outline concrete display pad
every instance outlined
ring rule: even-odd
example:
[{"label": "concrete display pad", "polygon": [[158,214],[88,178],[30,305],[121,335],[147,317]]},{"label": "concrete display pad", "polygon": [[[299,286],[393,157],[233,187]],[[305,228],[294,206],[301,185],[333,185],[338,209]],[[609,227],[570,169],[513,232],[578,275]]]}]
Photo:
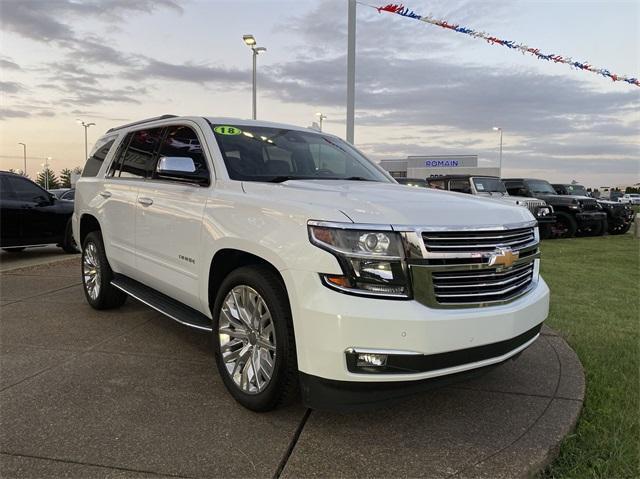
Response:
[{"label": "concrete display pad", "polygon": [[345,414],[309,411],[298,404],[267,414],[256,414],[241,407],[228,395],[214,368],[208,334],[189,330],[130,298],[122,309],[100,313],[87,306],[81,289],[79,258],[3,272],[0,281],[0,478],[70,477],[87,478],[98,477],[129,478],[166,477],[477,477],[498,478],[525,477],[541,469],[554,457],[561,441],[575,426],[584,398],[584,374],[578,358],[561,337],[545,327],[540,338],[515,361],[510,361],[475,380],[420,395],[377,410]]}]

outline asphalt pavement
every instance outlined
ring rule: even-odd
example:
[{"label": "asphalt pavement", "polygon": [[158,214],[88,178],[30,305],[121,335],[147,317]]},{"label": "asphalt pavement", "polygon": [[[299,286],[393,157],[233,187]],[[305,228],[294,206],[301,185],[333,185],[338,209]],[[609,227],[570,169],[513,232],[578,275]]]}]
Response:
[{"label": "asphalt pavement", "polygon": [[307,410],[299,404],[261,415],[242,408],[228,395],[213,365],[209,334],[189,330],[130,298],[122,309],[99,312],[88,307],[81,290],[79,258],[66,256],[66,260],[4,271],[0,276],[0,478],[75,477],[79,478],[222,477],[432,477],[527,477],[544,467],[556,455],[559,443],[573,429],[584,400],[584,374],[577,356],[558,335],[546,328],[539,340],[516,360],[508,362],[478,379],[427,393],[372,411],[343,414]]}]

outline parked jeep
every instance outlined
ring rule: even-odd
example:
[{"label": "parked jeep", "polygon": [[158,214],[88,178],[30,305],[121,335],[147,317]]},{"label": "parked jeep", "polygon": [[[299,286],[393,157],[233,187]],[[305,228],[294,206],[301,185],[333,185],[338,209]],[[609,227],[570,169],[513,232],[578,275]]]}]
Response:
[{"label": "parked jeep", "polygon": [[[606,231],[613,235],[626,233],[630,228],[635,215],[634,211],[627,205],[618,202],[596,199],[598,204],[607,215],[606,222],[607,226]],[[554,189],[558,194],[563,195],[585,197],[589,194],[583,186],[578,184],[553,184]]]},{"label": "parked jeep", "polygon": [[549,308],[549,290],[539,273],[539,233],[530,211],[487,199],[398,185],[385,171],[337,136],[293,126],[259,121],[165,115],[109,130],[97,143],[96,149],[109,151],[105,159],[91,155],[76,186],[73,232],[82,248],[81,274],[86,300],[95,309],[117,308],[131,295],[182,324],[210,333],[218,372],[231,395],[245,407],[264,412],[292,399],[299,390],[306,405],[316,408],[347,408],[390,398],[464,376],[517,355],[537,339]]},{"label": "parked jeep", "polygon": [[537,220],[542,238],[549,238],[551,235],[551,225],[555,224],[556,219],[552,207],[547,205],[545,201],[535,198],[517,196],[513,196],[508,193],[504,185],[498,177],[486,176],[462,175],[450,175],[430,178],[426,180],[428,186],[432,188],[441,189],[476,195],[502,202],[528,208]]},{"label": "parked jeep", "polygon": [[555,236],[563,238],[569,238],[574,236],[578,233],[593,236],[601,235],[606,229],[606,214],[593,198],[558,195],[551,184],[545,180],[524,178],[510,178],[502,180],[510,194],[518,196],[524,196],[540,198],[553,207],[556,217],[556,221],[551,227],[551,233]]}]

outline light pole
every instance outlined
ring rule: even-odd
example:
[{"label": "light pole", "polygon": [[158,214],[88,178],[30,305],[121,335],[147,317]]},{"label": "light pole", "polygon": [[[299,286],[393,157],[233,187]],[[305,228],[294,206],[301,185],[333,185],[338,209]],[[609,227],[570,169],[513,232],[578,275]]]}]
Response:
[{"label": "light pole", "polygon": [[252,51],[253,63],[252,86],[252,119],[256,120],[257,116],[257,58],[258,54],[262,52],[266,52],[266,48],[262,47],[258,47],[254,36],[250,34],[245,34],[247,35],[243,35],[243,40],[246,45],[250,47]]},{"label": "light pole", "polygon": [[501,171],[502,169],[502,162],[503,142],[503,129],[500,127],[493,127],[494,132],[495,131],[499,131],[500,132],[499,153],[499,176],[502,177]]},{"label": "light pole", "polygon": [[322,130],[323,119],[327,119],[327,116],[320,112],[316,113],[316,115],[319,119],[319,128],[321,132]]},{"label": "light pole", "polygon": [[45,190],[49,191],[49,166],[48,162],[53,158],[49,156],[45,158],[45,163],[41,166],[44,166],[45,186]]},{"label": "light pole", "polygon": [[84,127],[85,148],[85,162],[88,157],[88,148],[87,135],[87,131],[90,126],[95,126],[95,123],[91,122],[92,123],[84,123],[86,122],[80,120],[76,120],[78,124]]},{"label": "light pole", "polygon": [[352,144],[354,143],[354,129],[355,107],[355,96],[356,52],[356,0],[348,0],[348,27],[347,50],[347,94],[346,117],[346,141]]},{"label": "light pole", "polygon": [[21,142],[17,144],[24,146],[23,147],[23,152],[24,164],[24,168],[23,172],[24,176],[27,176],[27,168],[26,149],[26,144]]}]

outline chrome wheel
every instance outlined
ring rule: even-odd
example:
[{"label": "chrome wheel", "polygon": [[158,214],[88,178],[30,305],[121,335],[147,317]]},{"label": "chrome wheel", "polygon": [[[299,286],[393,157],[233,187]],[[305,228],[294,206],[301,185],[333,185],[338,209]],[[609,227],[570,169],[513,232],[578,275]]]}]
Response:
[{"label": "chrome wheel", "polygon": [[264,300],[259,293],[249,286],[240,285],[234,287],[227,295],[223,301],[220,313],[218,330],[221,356],[228,373],[236,385],[244,392],[250,394],[257,394],[264,390],[269,384],[274,372],[276,352],[276,339],[275,330],[271,314]]},{"label": "chrome wheel", "polygon": [[83,275],[85,288],[92,300],[96,300],[100,293],[101,281],[100,272],[100,268],[97,249],[94,243],[90,242],[87,245],[84,251],[83,260]]}]

